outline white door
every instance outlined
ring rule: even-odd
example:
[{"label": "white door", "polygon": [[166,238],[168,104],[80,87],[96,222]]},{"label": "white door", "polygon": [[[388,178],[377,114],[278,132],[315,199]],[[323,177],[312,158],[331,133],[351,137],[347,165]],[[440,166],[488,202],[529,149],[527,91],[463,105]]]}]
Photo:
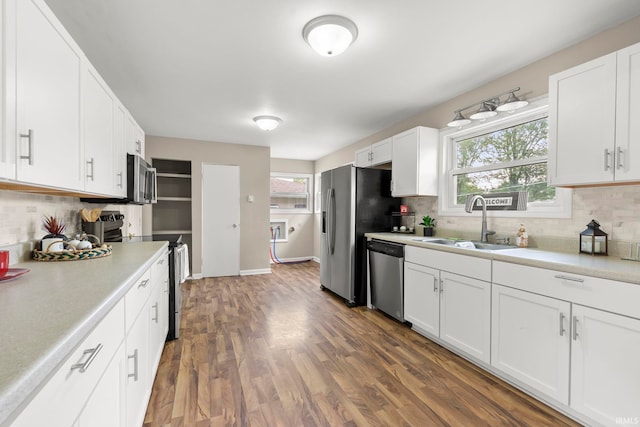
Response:
[{"label": "white door", "polygon": [[408,262],[404,263],[404,316],[406,320],[412,322],[413,326],[423,332],[429,333],[435,336],[439,336],[439,309],[440,305],[439,290],[439,272],[438,270]]},{"label": "white door", "polygon": [[203,220],[202,253],[202,271],[203,277],[231,276],[239,274],[240,270],[239,262],[240,254],[240,193],[239,166],[203,164],[202,174],[203,178],[202,192],[203,208],[202,216]]},{"label": "white door", "polygon": [[637,144],[640,139],[640,123],[637,119],[640,115],[640,43],[639,43],[617,52],[618,61],[617,65],[616,130],[616,146],[615,177],[616,181],[634,181],[640,179],[640,149]]},{"label": "white door", "polygon": [[440,338],[464,352],[486,363],[490,363],[491,307],[491,284],[483,281],[441,271],[440,276],[441,299],[440,304]]},{"label": "white door", "polygon": [[640,419],[640,365],[638,358],[640,351],[640,320],[574,304],[573,309],[571,363],[571,407],[605,425],[623,425],[622,419],[631,424],[638,424]]},{"label": "white door", "polygon": [[565,301],[493,284],[492,289],[492,338],[491,365],[511,376],[567,405],[569,401],[570,320],[570,303]]}]

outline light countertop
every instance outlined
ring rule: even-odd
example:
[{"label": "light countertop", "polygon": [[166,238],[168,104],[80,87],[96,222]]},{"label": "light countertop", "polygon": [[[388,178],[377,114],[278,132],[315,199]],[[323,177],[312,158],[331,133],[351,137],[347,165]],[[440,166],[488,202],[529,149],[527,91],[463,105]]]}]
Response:
[{"label": "light countertop", "polygon": [[74,349],[116,304],[141,275],[167,250],[167,242],[140,242],[136,243],[108,243],[113,246],[112,255],[96,259],[54,262],[29,261],[11,266],[14,268],[27,268],[31,271],[20,278],[0,283],[0,326],[0,340],[2,347],[0,354],[0,425],[4,425],[5,421],[37,392],[42,383],[47,380]]},{"label": "light countertop", "polygon": [[560,271],[568,273],[580,274],[607,279],[616,280],[640,285],[640,262],[622,260],[618,257],[608,256],[596,256],[585,254],[554,252],[528,248],[517,248],[494,251],[485,251],[455,247],[420,241],[415,239],[441,239],[445,237],[435,236],[430,238],[412,234],[386,233],[367,233],[365,237],[378,239],[420,247],[473,256],[494,260]]}]

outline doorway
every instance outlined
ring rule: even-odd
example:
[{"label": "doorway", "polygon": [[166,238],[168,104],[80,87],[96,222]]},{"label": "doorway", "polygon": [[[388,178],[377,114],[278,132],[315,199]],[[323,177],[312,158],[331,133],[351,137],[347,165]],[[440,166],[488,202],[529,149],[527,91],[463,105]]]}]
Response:
[{"label": "doorway", "polygon": [[202,189],[202,231],[202,277],[214,277],[240,275],[240,197],[239,166],[203,164],[202,169],[203,182]]}]

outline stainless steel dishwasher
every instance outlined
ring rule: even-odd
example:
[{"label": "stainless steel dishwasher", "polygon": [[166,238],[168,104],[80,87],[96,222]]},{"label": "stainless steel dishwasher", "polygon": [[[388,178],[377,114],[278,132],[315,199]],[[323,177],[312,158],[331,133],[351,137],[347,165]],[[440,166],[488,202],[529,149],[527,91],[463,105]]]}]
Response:
[{"label": "stainless steel dishwasher", "polygon": [[404,282],[403,277],[404,255],[404,245],[395,243],[377,240],[369,240],[367,244],[369,259],[370,285],[371,299],[372,305],[378,309],[404,323]]}]

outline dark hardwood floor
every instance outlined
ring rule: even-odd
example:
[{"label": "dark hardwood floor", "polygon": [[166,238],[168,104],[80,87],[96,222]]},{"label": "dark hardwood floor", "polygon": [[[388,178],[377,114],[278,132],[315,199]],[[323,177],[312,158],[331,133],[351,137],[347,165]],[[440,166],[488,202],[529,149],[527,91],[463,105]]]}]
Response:
[{"label": "dark hardwood floor", "polygon": [[574,426],[574,422],[383,314],[363,307],[347,308],[340,298],[319,289],[319,264],[309,263],[273,266],[273,274],[203,279],[185,282],[181,338],[166,344],[156,378],[144,426],[389,426]]}]

